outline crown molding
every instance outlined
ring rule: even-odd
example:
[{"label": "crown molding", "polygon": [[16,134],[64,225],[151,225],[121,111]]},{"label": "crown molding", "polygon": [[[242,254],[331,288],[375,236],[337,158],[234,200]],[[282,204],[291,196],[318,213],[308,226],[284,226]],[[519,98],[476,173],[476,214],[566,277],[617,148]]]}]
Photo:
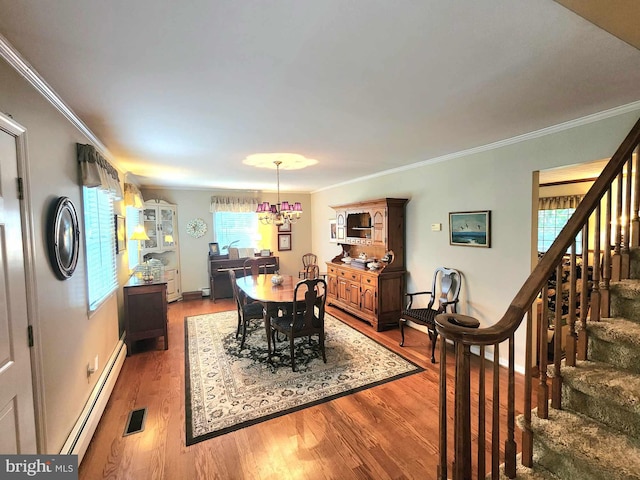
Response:
[{"label": "crown molding", "polygon": [[316,193],[334,188],[389,175],[459,158],[496,149],[553,134],[627,113],[640,109],[640,101],[636,101],[631,103],[562,123],[524,134],[477,147],[441,156],[404,166],[353,179],[316,190],[310,193]]},{"label": "crown molding", "polygon": [[98,138],[61,98],[47,83],[42,77],[21,55],[9,42],[5,37],[0,34],[0,56],[8,62],[10,66],[26,79],[28,83],[34,87],[48,101],[72,123],[106,158],[113,160],[112,156],[108,150]]}]

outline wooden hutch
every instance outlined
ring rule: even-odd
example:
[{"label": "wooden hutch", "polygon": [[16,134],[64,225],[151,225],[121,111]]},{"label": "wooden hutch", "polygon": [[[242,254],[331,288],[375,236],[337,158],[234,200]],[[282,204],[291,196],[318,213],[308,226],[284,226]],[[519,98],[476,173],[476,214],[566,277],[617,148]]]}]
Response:
[{"label": "wooden hutch", "polygon": [[[405,240],[404,209],[408,199],[383,198],[381,199],[336,206],[332,206],[336,213],[336,231],[337,243],[342,246],[343,252],[327,263],[327,303],[340,308],[368,322],[378,331],[397,326],[403,304],[405,278]],[[382,261],[390,252],[394,253],[387,263]],[[350,264],[343,261],[346,253],[351,259]],[[376,262],[380,265],[374,269],[370,262]]]}]

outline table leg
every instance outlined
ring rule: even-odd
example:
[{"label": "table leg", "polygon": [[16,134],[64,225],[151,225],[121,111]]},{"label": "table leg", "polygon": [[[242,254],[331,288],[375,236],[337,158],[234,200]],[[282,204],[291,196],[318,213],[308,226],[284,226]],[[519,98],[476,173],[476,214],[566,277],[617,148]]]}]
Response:
[{"label": "table leg", "polygon": [[271,330],[270,326],[271,310],[270,304],[265,304],[264,307],[263,312],[265,328],[267,338],[268,352],[268,360],[271,361],[271,334],[270,330]]}]

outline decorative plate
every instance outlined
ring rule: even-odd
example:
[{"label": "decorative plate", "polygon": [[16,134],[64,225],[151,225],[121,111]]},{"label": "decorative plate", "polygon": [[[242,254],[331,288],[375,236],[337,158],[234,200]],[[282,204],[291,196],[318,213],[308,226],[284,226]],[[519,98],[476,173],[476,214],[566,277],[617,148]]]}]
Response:
[{"label": "decorative plate", "polygon": [[187,233],[195,238],[200,238],[205,234],[207,230],[207,226],[205,222],[200,218],[196,218],[188,222],[186,229]]}]

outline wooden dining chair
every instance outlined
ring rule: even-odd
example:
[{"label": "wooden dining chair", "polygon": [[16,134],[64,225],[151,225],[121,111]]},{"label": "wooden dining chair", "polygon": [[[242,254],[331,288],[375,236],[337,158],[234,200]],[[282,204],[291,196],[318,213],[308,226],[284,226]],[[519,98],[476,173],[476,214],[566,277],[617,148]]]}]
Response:
[{"label": "wooden dining chair", "polygon": [[[405,294],[409,299],[408,304],[402,312],[399,322],[401,337],[400,347],[404,346],[404,328],[407,321],[421,325],[426,326],[428,334],[432,344],[432,349],[431,362],[436,364],[435,355],[435,350],[438,334],[435,327],[435,318],[438,314],[447,312],[447,308],[449,308],[449,313],[456,313],[456,307],[461,286],[461,275],[457,270],[444,267],[440,267],[435,270],[433,278],[431,291],[425,291]],[[429,301],[426,308],[414,308],[413,303],[414,298],[420,295],[429,295]]]},{"label": "wooden dining chair", "polygon": [[260,274],[267,274],[267,265],[271,260],[265,258],[255,257],[249,257],[244,260],[243,267],[243,272],[244,276],[253,275],[251,276],[256,276]]},{"label": "wooden dining chair", "polygon": [[307,253],[302,256],[303,269],[299,271],[299,278],[308,278],[307,275],[307,267],[310,265],[317,265],[317,255],[316,255],[312,253]]},{"label": "wooden dining chair", "polygon": [[234,270],[229,270],[229,276],[232,287],[233,297],[236,304],[238,318],[238,322],[236,334],[237,339],[242,327],[242,337],[240,345],[240,350],[243,349],[246,337],[248,323],[252,320],[262,320],[264,317],[263,305],[258,302],[249,302],[246,296],[239,288],[236,283],[236,276]]},{"label": "wooden dining chair", "polygon": [[[275,336],[277,332],[281,333],[287,336],[289,340],[292,371],[296,371],[295,358],[295,349],[294,338],[308,337],[311,345],[311,336],[317,334],[319,345],[324,363],[327,363],[324,342],[325,338],[324,321],[327,283],[322,278],[299,281],[294,290],[292,313],[270,319],[271,327],[272,342],[275,352]],[[299,299],[304,291],[303,300]]]},{"label": "wooden dining chair", "polygon": [[310,280],[315,279],[319,277],[319,269],[318,265],[314,264],[310,264],[305,267],[303,278],[307,280]]}]

